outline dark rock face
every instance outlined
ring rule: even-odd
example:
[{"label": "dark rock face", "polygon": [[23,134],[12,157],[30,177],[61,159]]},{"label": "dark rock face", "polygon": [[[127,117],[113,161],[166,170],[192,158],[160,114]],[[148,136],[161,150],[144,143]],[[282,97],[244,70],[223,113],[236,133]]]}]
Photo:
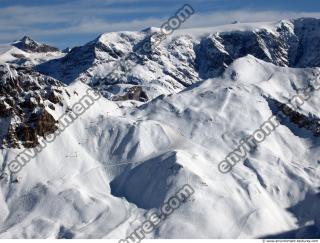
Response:
[{"label": "dark rock face", "polygon": [[36,42],[29,37],[25,36],[19,41],[12,45],[24,51],[29,52],[44,52],[42,53],[49,52],[54,52],[59,51],[59,49],[45,44],[41,44]]},{"label": "dark rock face", "polygon": [[[117,42],[108,41],[108,36],[102,42],[99,38],[83,46],[74,48],[63,58],[53,60],[35,67],[40,73],[51,76],[68,84],[76,79],[87,83],[91,86],[97,88],[103,87],[106,91],[110,85],[123,84],[141,85],[145,81],[136,74],[132,73],[131,66],[141,65],[153,73],[158,69],[163,71],[164,76],[168,77],[166,81],[174,87],[178,86],[188,86],[198,81],[197,74],[195,70],[195,60],[194,45],[191,37],[176,38],[169,44],[168,49],[159,47],[153,43],[149,34],[143,32],[143,37],[138,38],[122,33],[117,34]],[[103,66],[109,65],[114,71],[114,76],[105,71],[96,76],[96,70]],[[165,67],[166,64],[164,59],[174,59],[178,61],[169,67]],[[149,44],[150,50],[144,51],[144,44]],[[179,62],[184,63],[181,66]]]},{"label": "dark rock face", "polygon": [[320,20],[311,18],[309,19],[299,19],[289,22],[284,21],[278,27],[274,33],[264,29],[256,31],[240,31],[216,33],[202,40],[197,48],[197,67],[199,74],[203,79],[215,77],[221,75],[226,68],[235,60],[249,54],[257,58],[274,64],[279,66],[300,67],[318,67],[320,64],[319,47],[320,49]]},{"label": "dark rock face", "polygon": [[131,100],[135,100],[145,102],[148,100],[148,97],[143,90],[142,87],[138,86],[136,86],[129,88],[129,89],[125,95],[119,96],[114,96],[112,99],[112,100],[117,101]]},{"label": "dark rock face", "polygon": [[23,143],[24,147],[34,147],[39,144],[38,143],[38,136],[44,137],[46,135],[53,133],[57,130],[56,121],[50,113],[49,113],[44,109],[37,113],[32,113],[27,121],[16,129],[17,138]]},{"label": "dark rock face", "polygon": [[291,61],[290,66],[303,68],[306,67],[320,67],[320,57],[319,53],[320,47],[320,19],[306,18],[308,19],[298,19],[294,21],[295,26],[294,31],[298,38],[298,42],[292,46],[291,53]]},{"label": "dark rock face", "polygon": [[52,78],[40,74],[25,68],[17,68],[7,65],[0,65],[0,124],[1,128],[0,137],[0,147],[18,147],[21,145],[25,147],[35,147],[38,143],[38,138],[52,133],[58,128],[55,119],[48,111],[47,107],[52,106],[55,104],[60,104],[62,99],[62,92],[65,92],[62,84],[58,81]]},{"label": "dark rock face", "polygon": [[[120,57],[124,54],[120,51],[113,47],[107,46],[100,42],[96,40],[83,46],[75,47],[70,50],[66,56],[60,59],[50,61],[42,64],[35,68],[37,70],[45,75],[49,75],[68,84],[74,80],[79,77],[79,75],[96,65],[103,63],[107,63]],[[107,54],[104,58],[100,57],[97,52],[103,52]]]},{"label": "dark rock face", "polygon": [[304,115],[290,109],[290,108],[283,104],[279,104],[278,102],[278,108],[283,112],[289,117],[290,121],[297,125],[298,127],[307,129],[308,130],[312,132],[314,136],[319,137],[320,135],[320,119],[315,117],[308,117]]},{"label": "dark rock face", "polygon": [[[285,119],[289,120],[290,122],[296,125],[300,128],[303,128],[311,132],[314,136],[319,137],[320,135],[320,119],[317,117],[309,117],[296,111],[291,108],[286,104],[285,104],[273,99],[270,99],[269,102],[270,108],[273,110],[274,114],[278,114],[279,119],[280,117],[280,122],[283,123],[285,122]],[[290,129],[290,124],[286,126]],[[277,113],[280,112],[282,113]]]}]

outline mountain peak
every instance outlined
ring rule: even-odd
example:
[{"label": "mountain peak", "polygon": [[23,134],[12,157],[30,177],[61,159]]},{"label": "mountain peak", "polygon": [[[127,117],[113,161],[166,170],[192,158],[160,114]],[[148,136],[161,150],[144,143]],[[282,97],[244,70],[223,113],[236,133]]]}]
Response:
[{"label": "mountain peak", "polygon": [[20,39],[20,42],[22,42],[26,44],[33,42],[36,43],[36,41],[35,41],[28,36],[24,36],[24,37]]},{"label": "mountain peak", "polygon": [[13,43],[12,45],[24,51],[29,52],[54,52],[59,51],[59,49],[55,47],[50,46],[45,44],[39,43],[35,41],[28,36],[24,36],[23,38],[18,41]]},{"label": "mountain peak", "polygon": [[161,29],[157,27],[153,27],[151,25],[150,27],[143,29],[142,32],[151,33],[149,34],[155,33],[161,31]]}]

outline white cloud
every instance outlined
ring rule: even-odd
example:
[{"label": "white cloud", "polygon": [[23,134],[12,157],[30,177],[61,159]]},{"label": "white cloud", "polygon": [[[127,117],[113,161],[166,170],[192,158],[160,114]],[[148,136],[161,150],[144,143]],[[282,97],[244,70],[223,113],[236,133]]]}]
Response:
[{"label": "white cloud", "polygon": [[[168,13],[173,13],[172,8],[168,3],[167,8],[160,9],[155,7],[125,7],[125,5],[120,7],[107,7],[112,3],[134,2],[139,0],[93,0],[89,1],[79,0],[76,5],[72,2],[64,4],[48,6],[38,6],[34,7],[18,6],[0,8],[0,42],[9,42],[27,34],[40,40],[44,38],[48,39],[61,37],[67,35],[69,39],[71,35],[77,35],[92,34],[97,35],[104,32],[126,30],[140,30],[150,26],[160,26],[169,17]],[[229,11],[205,13],[197,13],[184,23],[183,28],[216,26],[223,24],[228,24],[236,20],[243,22],[252,22],[275,21],[287,18],[310,17],[320,17],[320,12],[309,13],[305,12],[279,11],[264,11],[242,10],[240,11]],[[131,20],[115,22],[107,19],[108,14],[122,15],[126,19],[131,19],[127,16],[134,13],[136,17],[140,13],[149,13],[149,15],[155,14],[167,16],[160,18],[142,18]],[[105,7],[97,6],[102,3]]]},{"label": "white cloud", "polygon": [[[183,28],[200,27],[207,27],[228,24],[236,20],[242,22],[263,22],[276,21],[284,19],[290,19],[302,17],[313,17],[320,18],[320,12],[308,13],[267,11],[225,11],[225,12],[202,14],[196,14],[183,24]],[[87,33],[100,33],[112,31],[131,30],[140,30],[152,26],[160,27],[167,18],[163,17],[164,18],[151,18],[119,22],[109,22],[105,20],[97,18],[91,18],[85,19],[72,26],[65,28],[44,31],[43,34],[48,35],[56,35],[70,33],[76,34]]]},{"label": "white cloud", "polygon": [[204,14],[196,14],[189,20],[184,24],[184,27],[207,27],[226,24],[229,24],[237,20],[238,21],[246,23],[247,22],[268,22],[281,20],[286,19],[291,19],[303,17],[311,17],[320,18],[320,12],[303,12],[281,11],[262,11],[244,10],[239,11],[227,11],[219,12]]}]

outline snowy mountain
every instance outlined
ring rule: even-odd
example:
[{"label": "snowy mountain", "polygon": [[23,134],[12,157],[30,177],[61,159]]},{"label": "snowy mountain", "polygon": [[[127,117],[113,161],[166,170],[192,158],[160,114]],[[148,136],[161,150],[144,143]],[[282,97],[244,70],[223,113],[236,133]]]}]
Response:
[{"label": "snowy mountain", "polygon": [[[221,27],[198,30],[182,30],[178,31],[157,46],[152,44],[151,34],[160,34],[160,29],[152,28],[139,32],[121,32],[107,33],[83,46],[74,48],[63,58],[50,61],[39,66],[37,70],[67,83],[78,79],[105,92],[106,97],[122,94],[123,90],[127,89],[133,85],[141,86],[151,99],[161,94],[169,94],[178,92],[196,82],[221,75],[228,66],[236,59],[250,54],[260,59],[280,66],[297,67],[316,67],[320,65],[319,54],[319,19],[299,19],[289,21],[287,20],[276,23],[250,25],[246,24],[235,24]],[[145,42],[151,42],[151,53],[140,53],[141,47]],[[119,66],[116,72],[117,78],[112,80],[109,75],[115,66]],[[129,65],[133,66],[132,70],[127,70]],[[126,62],[122,61],[126,56]]]},{"label": "snowy mountain", "polygon": [[12,43],[6,44],[0,44],[0,64],[8,64],[23,67],[32,68],[35,66],[48,61],[52,59],[62,58],[66,54],[59,51],[57,48],[36,42],[28,37],[24,37],[20,40]]},{"label": "snowy mountain", "polygon": [[[39,53],[25,51],[6,45],[0,48],[0,122],[1,126],[0,175],[0,238],[127,238],[185,184],[191,185],[195,192],[153,231],[145,234],[146,238],[310,238],[320,236],[320,174],[319,164],[320,148],[319,135],[320,128],[319,91],[311,89],[309,98],[296,110],[290,113],[266,139],[253,149],[227,174],[220,173],[218,166],[239,144],[241,139],[248,137],[278,111],[289,109],[286,103],[303,89],[320,80],[320,68],[318,52],[320,19],[299,19],[270,23],[236,24],[204,29],[180,30],[145,55],[139,52],[141,45],[150,40],[150,34],[160,31],[153,27],[140,32],[105,33],[86,45],[74,48],[68,53],[56,53],[47,60],[19,63],[11,53],[25,52],[34,60]],[[41,137],[56,133],[60,116],[68,113],[92,86],[104,95],[37,154],[16,175],[10,172],[8,166],[25,148],[35,151]],[[136,62],[129,71],[121,63],[121,59],[133,54],[139,57],[126,60]],[[115,65],[120,65],[119,80],[110,80],[108,75]]]},{"label": "snowy mountain", "polygon": [[43,53],[48,52],[58,52],[59,50],[59,49],[48,45],[39,43],[33,40],[29,37],[28,36],[24,36],[21,40],[14,42],[12,45],[24,51],[29,52],[39,52]]}]

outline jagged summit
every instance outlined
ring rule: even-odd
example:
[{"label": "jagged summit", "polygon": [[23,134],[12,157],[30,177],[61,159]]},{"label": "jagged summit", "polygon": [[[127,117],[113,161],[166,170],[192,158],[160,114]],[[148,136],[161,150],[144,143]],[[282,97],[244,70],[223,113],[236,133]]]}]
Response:
[{"label": "jagged summit", "polygon": [[45,44],[40,43],[35,41],[28,36],[24,36],[22,39],[11,44],[14,46],[22,50],[30,53],[31,52],[55,52],[59,51],[59,49],[55,47],[50,46]]},{"label": "jagged summit", "polygon": [[[151,43],[150,36],[155,32],[161,31],[160,29],[152,27],[139,31],[127,31],[104,33],[94,40],[82,46],[73,49],[64,57],[37,67],[40,72],[51,76],[68,84],[75,81],[81,81],[104,90],[108,97],[115,95],[122,95],[122,86],[133,85],[144,86],[148,97],[155,97],[161,94],[175,93],[196,82],[221,75],[224,71],[234,60],[248,55],[252,55],[257,58],[279,66],[296,67],[315,67],[320,66],[319,51],[320,40],[319,36],[320,28],[320,20],[312,18],[301,18],[268,23],[241,23],[213,28],[177,30],[173,35],[168,36],[160,43],[151,46],[151,51],[145,55],[138,52],[145,43]],[[115,78],[111,79],[109,74],[113,71],[114,67],[118,67]],[[126,63],[122,59],[126,57]]]},{"label": "jagged summit", "polygon": [[33,43],[39,44],[37,42],[33,40],[28,36],[24,36],[24,37],[20,39],[20,43],[21,42],[26,44]]}]

